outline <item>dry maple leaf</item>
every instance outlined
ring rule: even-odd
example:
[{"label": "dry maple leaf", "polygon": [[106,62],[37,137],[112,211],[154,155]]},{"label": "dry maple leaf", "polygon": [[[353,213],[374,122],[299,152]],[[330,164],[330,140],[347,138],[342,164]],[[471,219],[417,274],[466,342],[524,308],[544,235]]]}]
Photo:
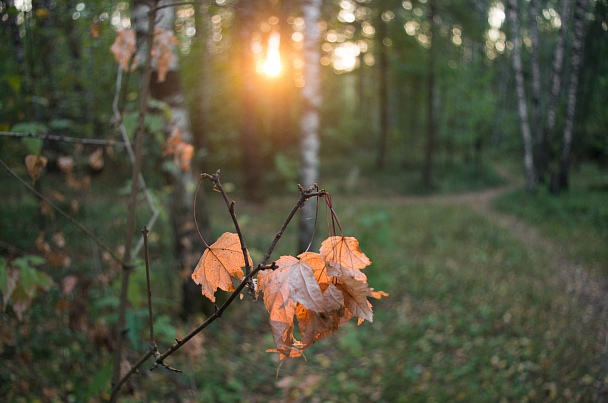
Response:
[{"label": "dry maple leaf", "polygon": [[344,299],[344,307],[355,316],[361,319],[371,322],[373,321],[372,305],[367,299],[368,296],[372,296],[372,291],[366,282],[359,281],[353,277],[345,276],[336,279],[336,287],[342,291]]},{"label": "dry maple leaf", "polygon": [[[114,56],[116,61],[124,71],[129,70],[129,61],[136,50],[136,37],[134,29],[126,29],[118,32],[114,42],[111,46],[110,50]],[[138,63],[138,57],[135,55],[132,65],[133,69]]]},{"label": "dry maple leaf", "polygon": [[153,53],[154,60],[156,61],[158,80],[159,83],[165,81],[167,73],[169,70],[172,64],[174,64],[176,59],[173,50],[175,44],[176,46],[179,42],[172,31],[156,27],[154,36]]},{"label": "dry maple leaf", "polygon": [[[241,279],[244,274],[242,268],[245,264],[239,238],[237,234],[226,232],[213,244],[204,252],[192,275],[194,282],[202,286],[202,293],[213,302],[215,302],[214,292],[219,288],[225,291],[234,291],[235,289],[231,278]],[[250,265],[252,265],[251,257],[247,256]]]},{"label": "dry maple leaf", "polygon": [[188,171],[190,168],[190,164],[191,160],[194,155],[194,147],[190,144],[186,143],[181,140],[180,131],[178,127],[174,127],[171,134],[167,139],[165,145],[165,149],[163,152],[164,156],[172,154],[174,157],[174,164],[179,167],[184,171]]},{"label": "dry maple leaf", "polygon": [[94,151],[94,152],[90,154],[88,159],[88,163],[91,169],[95,171],[99,171],[102,170],[105,164],[103,156],[103,148],[99,148]]},{"label": "dry maple leaf", "polygon": [[299,303],[296,308],[296,315],[300,332],[302,339],[303,349],[307,348],[317,341],[334,334],[343,323],[341,319],[345,314],[343,293],[333,284],[328,284],[327,288],[324,292],[325,301],[331,301],[339,308],[331,312],[323,312],[319,313],[311,311]]},{"label": "dry maple leaf", "polygon": [[305,252],[297,256],[301,261],[306,263],[313,269],[315,277],[320,286],[323,291],[327,288],[327,286],[331,281],[327,273],[326,262],[320,254],[313,252]]},{"label": "dry maple leaf", "polygon": [[35,182],[39,179],[42,169],[46,166],[47,162],[47,158],[46,157],[30,154],[25,157],[25,163],[28,173],[34,182]]},{"label": "dry maple leaf", "polygon": [[[293,316],[295,313],[295,304],[300,303],[309,309],[316,312],[324,312],[328,310],[324,303],[324,299],[323,294],[315,277],[313,269],[305,262],[301,261],[294,257],[290,256],[283,256],[276,261],[277,269],[260,271],[258,279],[258,289],[264,293],[264,302],[271,315],[271,319],[279,318],[287,322],[293,322]],[[294,310],[286,311],[287,307],[293,307]],[[291,312],[291,316],[286,314]]]},{"label": "dry maple leaf", "polygon": [[[319,261],[315,254],[301,254],[302,260],[289,256],[283,256],[275,262],[277,269],[261,271],[258,277],[258,289],[263,292],[265,305],[270,315],[270,323],[273,336],[277,348],[266,351],[279,353],[280,360],[300,356],[302,351],[314,342],[316,334],[326,331],[323,329],[317,331],[318,326],[309,329],[305,336],[305,342],[298,341],[293,337],[294,323],[294,317],[298,308],[303,312],[297,318],[309,315],[311,319],[317,316],[321,318],[330,318],[335,314],[341,311],[344,302],[340,292],[332,285],[327,282],[324,293],[318,282],[316,274],[322,272],[324,264]],[[314,270],[309,263],[317,267]]]},{"label": "dry maple leaf", "polygon": [[359,243],[356,238],[352,237],[336,236],[332,236],[323,241],[320,250],[320,254],[328,265],[328,274],[335,276],[351,276],[359,279],[365,281],[365,275],[359,271],[372,264],[369,258],[359,249]]}]

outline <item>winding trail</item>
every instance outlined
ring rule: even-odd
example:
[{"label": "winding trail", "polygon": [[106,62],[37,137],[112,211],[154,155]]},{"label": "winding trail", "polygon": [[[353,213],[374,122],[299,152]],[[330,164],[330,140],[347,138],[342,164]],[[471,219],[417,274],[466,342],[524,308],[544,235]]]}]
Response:
[{"label": "winding trail", "polygon": [[546,252],[550,260],[551,272],[557,275],[546,280],[553,282],[573,298],[573,302],[583,308],[584,316],[584,323],[594,323],[598,330],[596,347],[599,354],[603,355],[608,353],[608,278],[593,267],[587,267],[581,263],[570,259],[558,244],[542,235],[537,228],[512,215],[501,213],[492,208],[492,202],[507,193],[522,188],[524,184],[523,178],[516,177],[507,171],[498,169],[506,182],[505,186],[473,192],[444,196],[410,196],[390,198],[390,202],[406,205],[411,205],[420,203],[446,205],[467,205],[500,227],[525,244],[532,250],[541,250]]}]

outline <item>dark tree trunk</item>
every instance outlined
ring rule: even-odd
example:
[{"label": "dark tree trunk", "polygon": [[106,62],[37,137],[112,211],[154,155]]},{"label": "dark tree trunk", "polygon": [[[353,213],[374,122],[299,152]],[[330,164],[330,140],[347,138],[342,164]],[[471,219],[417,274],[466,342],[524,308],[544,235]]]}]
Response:
[{"label": "dark tree trunk", "polygon": [[255,84],[256,78],[254,55],[251,46],[251,37],[253,30],[254,7],[253,2],[246,1],[240,3],[237,11],[240,22],[241,58],[240,73],[243,77],[241,91],[241,123],[240,130],[241,136],[243,187],[246,197],[252,201],[258,201],[262,198],[259,186],[261,175],[259,168],[259,146],[257,138],[257,96]]},{"label": "dark tree trunk", "polygon": [[[173,232],[174,248],[179,264],[180,272],[188,274],[194,269],[205,248],[200,239],[193,220],[193,200],[194,196],[193,189],[194,180],[192,170],[184,170],[177,166],[169,175],[173,190],[171,202],[171,217]],[[177,53],[164,81],[159,83],[157,71],[154,71],[149,83],[151,96],[166,103],[171,111],[171,117],[170,126],[179,128],[182,141],[191,144],[194,140],[190,122],[190,116],[187,109],[181,84]],[[201,295],[200,287],[195,284],[188,275],[184,275],[182,286],[182,316],[204,312],[212,313],[212,307]],[[158,12],[157,27],[169,30],[173,29],[175,7],[163,7]],[[198,205],[197,212],[197,220],[202,234],[207,240],[211,238],[208,213]],[[135,14],[147,20],[147,6],[141,6],[141,14]],[[171,0],[164,0],[157,3],[160,7],[171,3]],[[197,200],[202,200],[200,193]]]},{"label": "dark tree trunk", "polygon": [[422,173],[422,182],[424,187],[429,191],[432,187],[432,178],[433,160],[435,148],[435,139],[436,133],[434,105],[435,107],[435,83],[434,60],[437,43],[437,39],[435,34],[434,23],[435,12],[433,0],[428,0],[428,10],[429,12],[428,19],[430,23],[430,35],[432,43],[431,47],[428,52],[429,57],[428,61],[427,84],[427,136],[425,150],[425,160]]},{"label": "dark tree trunk", "polygon": [[588,6],[588,0],[576,0],[575,4],[574,27],[574,39],[571,52],[571,68],[569,78],[569,84],[565,125],[563,135],[563,140],[558,177],[557,189],[554,189],[559,192],[568,188],[568,180],[571,150],[572,149],[573,131],[575,117],[579,76],[582,61],[585,23],[584,19],[586,10]]},{"label": "dark tree trunk", "polygon": [[540,103],[541,85],[540,73],[538,56],[539,48],[539,39],[537,18],[538,16],[537,0],[531,0],[529,7],[529,26],[531,42],[531,61],[532,83],[532,129],[534,134],[535,146],[534,160],[536,164],[537,179],[541,182],[544,182],[544,171],[541,166],[541,162],[545,159],[544,155],[543,127],[541,117],[541,107]]},{"label": "dark tree trunk", "polygon": [[384,45],[383,41],[387,36],[386,30],[387,24],[378,17],[378,35],[377,44],[379,51],[379,67],[378,71],[379,77],[379,118],[380,122],[378,142],[378,151],[376,163],[377,168],[381,169],[384,168],[386,161],[386,152],[389,134],[389,111],[388,88],[388,47]]},{"label": "dark tree trunk", "polygon": [[[551,87],[549,101],[547,112],[547,120],[542,139],[542,144],[543,152],[539,154],[540,160],[538,165],[539,169],[539,175],[545,176],[548,167],[549,161],[554,157],[551,142],[554,134],[556,118],[557,102],[560,92],[561,86],[564,56],[564,51],[565,33],[570,17],[570,8],[571,0],[563,0],[561,14],[561,27],[556,41],[552,75]],[[552,187],[557,186],[552,179],[553,184],[549,185]]]}]

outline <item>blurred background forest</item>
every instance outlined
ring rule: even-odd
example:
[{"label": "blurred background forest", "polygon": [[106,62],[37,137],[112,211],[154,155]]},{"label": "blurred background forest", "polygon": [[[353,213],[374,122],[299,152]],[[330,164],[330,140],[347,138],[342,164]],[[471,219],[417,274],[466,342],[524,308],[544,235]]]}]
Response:
[{"label": "blurred background forest", "polygon": [[[604,0],[258,0],[174,1],[162,1],[154,23],[170,36],[158,41],[149,82],[145,67],[147,14],[157,2],[101,0],[0,0],[0,293],[3,299],[0,315],[0,395],[9,401],[108,401],[117,353],[123,371],[148,349],[146,283],[139,229],[148,224],[156,337],[162,352],[213,312],[189,277],[204,249],[193,221],[193,196],[199,174],[221,170],[221,178],[235,206],[253,262],[261,259],[299,195],[297,186],[315,183],[330,192],[345,235],[355,236],[374,264],[366,270],[371,285],[391,296],[374,303],[374,322],[349,326],[312,347],[306,358],[285,362],[276,378],[278,359],[264,350],[274,346],[262,302],[238,301],[216,322],[167,360],[183,374],[145,367],[122,387],[121,401],[601,401],[608,399],[608,168],[608,2]],[[313,250],[326,237],[325,208],[310,204],[289,228],[272,257],[303,252],[314,237]],[[204,184],[197,197],[198,225],[209,243],[234,227],[221,197]],[[137,157],[139,131],[145,191],[139,192],[132,223],[127,218]],[[124,271],[113,256],[132,258],[133,269],[125,290],[126,312],[119,314]],[[116,50],[131,41],[135,55],[121,60]],[[100,243],[72,224],[75,219],[96,236]]]}]

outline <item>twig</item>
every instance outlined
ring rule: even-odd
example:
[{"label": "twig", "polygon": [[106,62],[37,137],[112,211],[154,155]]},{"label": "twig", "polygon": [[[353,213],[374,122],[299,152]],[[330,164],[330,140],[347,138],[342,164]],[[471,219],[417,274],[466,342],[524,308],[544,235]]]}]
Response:
[{"label": "twig", "polygon": [[[136,161],[135,155],[127,132],[123,122],[122,117],[118,104],[121,90],[123,69],[120,64],[118,67],[115,91],[112,107],[115,119],[118,124],[119,130],[123,139],[123,145],[126,149],[130,159],[131,164],[134,165]],[[140,187],[144,195],[147,205],[152,212],[152,216],[146,225],[151,231],[159,215],[159,211],[154,204],[152,200],[144,178],[140,171],[137,178]],[[132,252],[132,257],[136,256],[141,249],[143,240],[141,238]]]},{"label": "twig", "polygon": [[238,236],[240,241],[242,252],[244,257],[245,265],[245,275],[248,276],[251,271],[251,266],[249,262],[247,250],[242,233],[238,220],[235,213],[234,207],[235,201],[229,201],[228,197],[221,183],[219,169],[215,174],[211,175],[207,174],[202,174],[201,177],[209,179],[213,183],[215,188],[220,192],[228,209],[230,214]]},{"label": "twig", "polygon": [[[146,59],[142,81],[143,82],[140,97],[140,107],[138,121],[138,129],[135,144],[136,148],[135,153],[135,160],[132,169],[132,183],[126,227],[125,252],[125,256],[130,264],[133,258],[131,248],[135,222],[135,214],[138,189],[138,182],[141,177],[141,170],[143,155],[144,120],[147,112],[147,108],[149,89],[149,84],[152,73],[152,59],[153,35],[148,35],[147,40]],[[127,299],[127,293],[131,269],[130,265],[124,265],[123,268],[118,315],[116,348],[114,357],[112,383],[113,392],[115,391],[120,378],[120,366],[122,359],[123,342],[125,337],[124,333]],[[153,34],[155,21],[157,1],[154,2],[150,11],[148,32]],[[113,393],[112,403],[115,401],[116,395]]]},{"label": "twig", "polygon": [[151,292],[150,276],[149,261],[148,236],[149,231],[145,225],[142,231],[144,243],[145,265],[146,270],[147,288],[149,319],[150,341],[150,349],[152,353],[156,352],[157,348],[154,336],[153,321],[154,321],[153,316]]},{"label": "twig", "polygon": [[261,265],[266,265],[273,251],[288,225],[296,213],[304,204],[307,200],[313,197],[323,197],[329,194],[324,190],[317,190],[318,188],[316,184],[306,189],[303,188],[299,185],[298,187],[300,191],[300,197],[298,201],[283,224],[281,228],[273,240],[267,252],[258,266]]},{"label": "twig", "polygon": [[202,175],[198,182],[194,193],[193,202],[193,218],[195,226],[196,229],[199,236],[206,248],[209,248],[209,246],[205,240],[201,233],[196,214],[196,207],[197,203],[196,202],[198,193],[200,186],[204,179],[206,179],[207,178]]},{"label": "twig", "polygon": [[34,188],[20,177],[0,158],[0,163],[6,170],[6,171],[40,199],[46,203],[90,238],[100,247],[110,254],[111,257],[117,262],[123,265],[125,264],[123,260],[116,255],[109,246],[108,246],[93,233],[83,225],[55,204],[49,199]]},{"label": "twig", "polygon": [[137,372],[140,367],[152,356],[152,353],[148,350],[131,368],[112,388],[112,392],[111,394],[110,401],[116,401],[117,395],[119,391],[122,386],[133,374]]},{"label": "twig", "polygon": [[77,143],[87,145],[108,146],[125,147],[124,142],[112,140],[94,139],[81,138],[57,135],[46,133],[48,134],[22,133],[18,132],[0,131],[0,136],[9,137],[32,138],[70,143]]},{"label": "twig", "polygon": [[[245,276],[236,288],[236,289],[221,306],[216,308],[213,314],[181,340],[176,339],[176,343],[163,353],[155,356],[155,360],[154,364],[149,370],[153,370],[160,365],[176,372],[176,370],[166,365],[163,361],[171,355],[222,315],[227,308],[250,282],[253,278],[260,270],[275,269],[276,265],[274,263],[268,266],[267,262],[282,235],[296,213],[310,197],[322,197],[329,194],[323,190],[319,190],[314,186],[304,189],[299,185],[300,193],[300,198],[284,222],[281,228],[274,239],[262,261]],[[131,369],[128,373],[123,376],[114,386],[112,394],[112,401],[114,399],[119,389],[126,381],[152,354],[148,350]],[[201,177],[205,179],[213,178],[213,175],[203,174]]]}]

